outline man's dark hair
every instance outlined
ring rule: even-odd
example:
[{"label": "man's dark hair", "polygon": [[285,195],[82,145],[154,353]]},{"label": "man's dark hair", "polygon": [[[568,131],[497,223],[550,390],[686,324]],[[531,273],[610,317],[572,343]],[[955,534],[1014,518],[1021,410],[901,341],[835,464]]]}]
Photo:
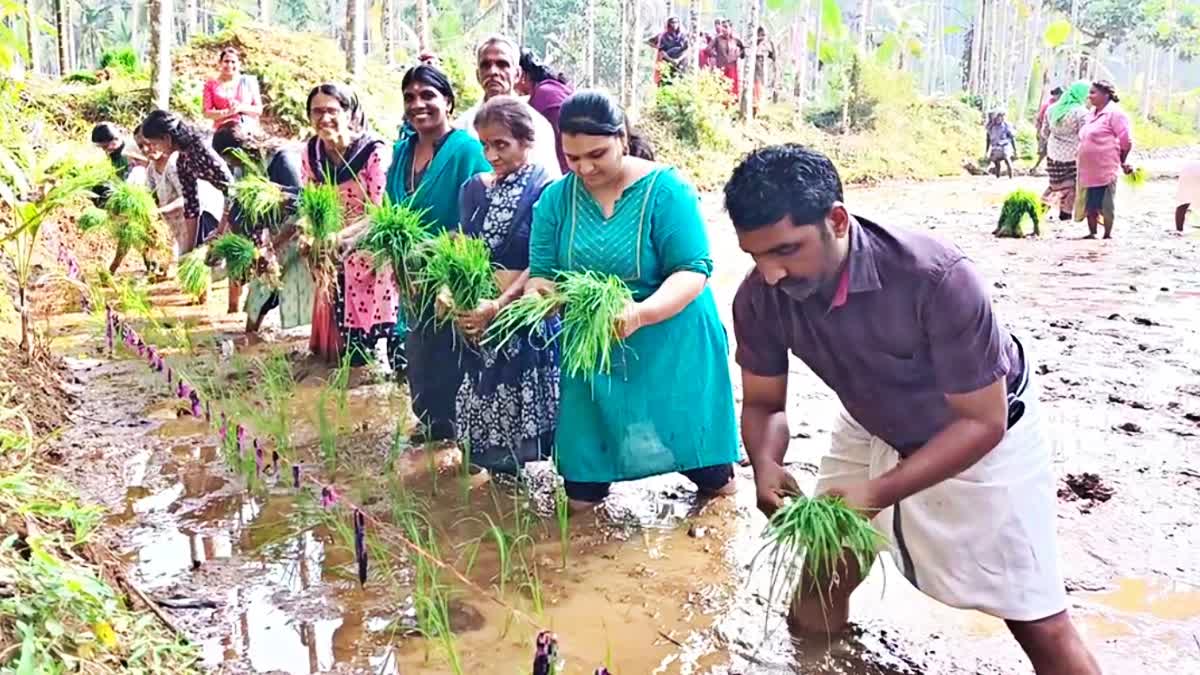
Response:
[{"label": "man's dark hair", "polygon": [[1061,96],[1063,92],[1063,88],[1061,87],[1055,87],[1050,91],[1051,95],[1056,96]]},{"label": "man's dark hair", "polygon": [[724,189],[725,207],[736,229],[751,230],[769,226],[789,216],[795,225],[817,224],[824,218],[834,203],[843,200],[843,187],[836,168],[830,159],[822,154],[798,144],[785,144],[762,148],[745,157],[734,170]]},{"label": "man's dark hair", "polygon": [[94,143],[108,143],[120,139],[120,131],[114,124],[107,122],[98,123],[92,130],[91,135],[91,141]]}]

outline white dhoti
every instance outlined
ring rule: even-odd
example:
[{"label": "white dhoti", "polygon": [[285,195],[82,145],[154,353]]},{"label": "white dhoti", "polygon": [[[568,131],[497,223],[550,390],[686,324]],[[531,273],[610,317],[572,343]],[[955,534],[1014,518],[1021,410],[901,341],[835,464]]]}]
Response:
[{"label": "white dhoti", "polygon": [[[1067,599],[1058,564],[1056,536],[1056,488],[1049,447],[1045,439],[1036,388],[1032,380],[1020,399],[1025,405],[1024,415],[1009,429],[1000,444],[969,469],[878,513],[872,522],[886,537],[899,568],[920,591],[945,604],[956,608],[977,610],[1002,619],[1024,621],[1038,620],[1066,610]],[[843,410],[835,425],[829,454],[822,459],[816,492],[821,493],[836,485],[878,477],[896,466],[901,457],[890,445],[869,433]]]}]

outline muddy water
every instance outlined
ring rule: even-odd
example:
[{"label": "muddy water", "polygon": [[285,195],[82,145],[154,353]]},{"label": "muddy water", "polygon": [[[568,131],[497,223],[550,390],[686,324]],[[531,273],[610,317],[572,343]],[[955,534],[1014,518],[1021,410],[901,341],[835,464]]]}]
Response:
[{"label": "muddy water", "polygon": [[[1168,235],[1170,185],[1151,184],[1112,242],[1080,242],[1058,224],[1040,241],[997,241],[988,236],[1007,185],[982,179],[851,191],[853,210],[951,238],[971,254],[990,281],[1001,317],[1024,336],[1040,367],[1059,473],[1096,472],[1116,493],[1107,503],[1062,502],[1058,519],[1072,612],[1110,672],[1146,672],[1195,664],[1200,623],[1200,559],[1200,532],[1194,525],[1200,487],[1194,465],[1200,429],[1187,415],[1200,412],[1200,287],[1195,271],[1200,239]],[[168,610],[201,647],[206,665],[223,672],[450,672],[436,644],[411,635],[411,571],[399,557],[385,579],[384,560],[374,560],[367,586],[359,588],[349,547],[312,515],[311,497],[298,497],[287,485],[252,491],[226,469],[210,434],[196,421],[180,415],[160,384],[139,362],[97,360],[85,320],[63,317],[61,343],[83,358],[72,362],[89,395],[62,441],[71,459],[64,470],[94,498],[110,506],[110,529],[138,583],[156,598],[198,607]],[[533,528],[544,610],[538,615],[520,581],[510,581],[503,600],[535,620],[527,621],[470,589],[459,589],[452,606],[463,673],[528,672],[536,624],[558,632],[567,673],[584,673],[607,661],[615,673],[1023,673],[1029,668],[999,621],[935,604],[910,587],[886,558],[853,599],[851,634],[832,642],[793,644],[782,627],[782,607],[766,604],[764,580],[748,569],[764,519],[755,511],[749,469],[738,469],[740,493],[733,499],[698,505],[686,482],[671,476],[617,487],[601,519],[573,522],[568,567],[564,571],[552,517]],[[395,421],[406,417],[402,391],[357,374],[337,481],[382,519],[388,504],[363,498],[383,493],[383,465]],[[464,518],[496,513],[490,484],[477,484],[464,495],[453,453],[401,455],[392,469],[430,502],[445,555],[458,554],[480,528]],[[803,486],[810,487],[838,403],[802,364],[795,363],[789,408],[795,438],[787,460]],[[235,332],[240,318],[216,314],[224,296],[216,293],[208,308],[186,307],[164,295],[167,317],[194,322],[199,362],[216,361],[215,345]],[[740,254],[713,198],[706,198],[718,265],[712,284],[725,311],[749,261]],[[289,409],[293,446],[308,448],[318,436],[313,412],[325,371],[297,362],[298,385]],[[485,543],[470,578],[495,594],[496,557]],[[300,344],[280,334],[270,344],[237,350],[252,355]],[[439,467],[439,495],[431,495],[430,464]],[[1138,433],[1113,429],[1136,422]]]}]

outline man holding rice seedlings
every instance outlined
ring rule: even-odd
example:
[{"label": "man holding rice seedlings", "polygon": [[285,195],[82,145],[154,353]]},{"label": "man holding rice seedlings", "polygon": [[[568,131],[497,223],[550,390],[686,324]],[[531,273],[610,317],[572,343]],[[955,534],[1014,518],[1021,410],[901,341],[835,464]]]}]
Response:
[{"label": "man holding rice seedlings", "polygon": [[[1057,562],[1054,477],[1039,412],[1033,369],[1020,344],[995,318],[983,281],[960,250],[931,236],[883,226],[849,214],[836,168],[826,156],[791,143],[757,150],[738,165],[725,188],[725,202],[743,249],[754,257],[756,266],[739,287],[733,309],[738,361],[743,371],[742,435],[754,470],[759,508],[770,515],[800,490],[782,465],[789,440],[786,412],[789,352],[798,356],[837,394],[845,409],[835,422],[830,451],[823,459],[815,492],[838,495],[868,517],[886,537],[904,576],[928,596],[955,607],[978,610],[1004,619],[1039,674],[1093,674],[1101,671],[1066,613],[1066,597]],[[848,599],[867,572],[847,556],[836,579],[805,579],[793,600],[789,623],[799,632],[838,632],[848,620]]]}]

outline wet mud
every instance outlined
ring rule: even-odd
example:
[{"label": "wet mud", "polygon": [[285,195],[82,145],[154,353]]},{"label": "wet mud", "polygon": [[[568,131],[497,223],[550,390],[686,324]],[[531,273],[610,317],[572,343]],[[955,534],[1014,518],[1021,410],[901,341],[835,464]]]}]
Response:
[{"label": "wet mud", "polygon": [[[95,322],[75,314],[56,319],[56,345],[68,358],[79,400],[58,443],[64,475],[110,511],[105,533],[128,565],[129,577],[199,644],[205,667],[221,673],[451,673],[443,647],[414,632],[414,572],[394,534],[396,486],[424,503],[441,554],[484,592],[455,583],[448,603],[455,648],[464,673],[528,673],[538,628],[557,632],[566,673],[588,673],[606,663],[613,673],[1027,673],[1030,669],[1000,620],[936,604],[913,589],[885,556],[852,600],[852,630],[838,639],[797,643],[786,634],[782,607],[766,603],[766,579],[750,570],[765,520],[754,507],[752,473],[739,467],[736,497],[701,503],[688,482],[674,475],[617,486],[600,514],[572,519],[565,567],[552,504],[553,477],[549,466],[535,466],[527,486],[534,500],[515,508],[513,487],[466,473],[454,448],[394,448],[390,439],[411,426],[404,388],[368,368],[354,374],[347,399],[350,422],[339,435],[337,463],[322,461],[317,410],[330,369],[302,358],[303,337],[270,330],[258,345],[240,343],[241,315],[223,315],[224,292],[214,292],[207,307],[189,307],[164,289],[155,290],[167,322],[188,327],[188,343],[169,358],[254,404],[257,384],[228,377],[232,362],[277,352],[287,355],[296,384],[288,402],[289,453],[379,522],[366,528],[374,544],[367,584],[358,584],[353,547],[333,521],[349,522],[343,505],[325,512],[310,489],[294,490],[289,476],[266,475],[252,487],[229,469],[212,429],[186,413],[142,361],[104,356]],[[989,237],[1005,193],[1017,185],[1040,190],[1038,178],[1011,182],[980,178],[855,190],[846,195],[853,211],[882,222],[929,230],[955,241],[978,263],[993,292],[1000,317],[1025,340],[1047,403],[1056,469],[1073,498],[1065,497],[1058,514],[1063,566],[1073,614],[1109,673],[1183,672],[1200,657],[1200,556],[1200,532],[1194,524],[1200,501],[1200,475],[1194,467],[1200,444],[1200,297],[1200,228],[1170,235],[1173,185],[1153,182],[1137,196],[1119,195],[1116,240],[1078,241],[1079,226],[1053,223],[1041,240],[999,240]],[[786,460],[803,487],[811,489],[838,401],[800,362],[794,362],[789,407],[794,439]],[[751,262],[739,252],[716,195],[704,196],[717,268],[712,283],[727,321],[732,295]],[[499,587],[501,561],[488,539],[485,516],[506,524],[525,517],[528,573]]]}]

